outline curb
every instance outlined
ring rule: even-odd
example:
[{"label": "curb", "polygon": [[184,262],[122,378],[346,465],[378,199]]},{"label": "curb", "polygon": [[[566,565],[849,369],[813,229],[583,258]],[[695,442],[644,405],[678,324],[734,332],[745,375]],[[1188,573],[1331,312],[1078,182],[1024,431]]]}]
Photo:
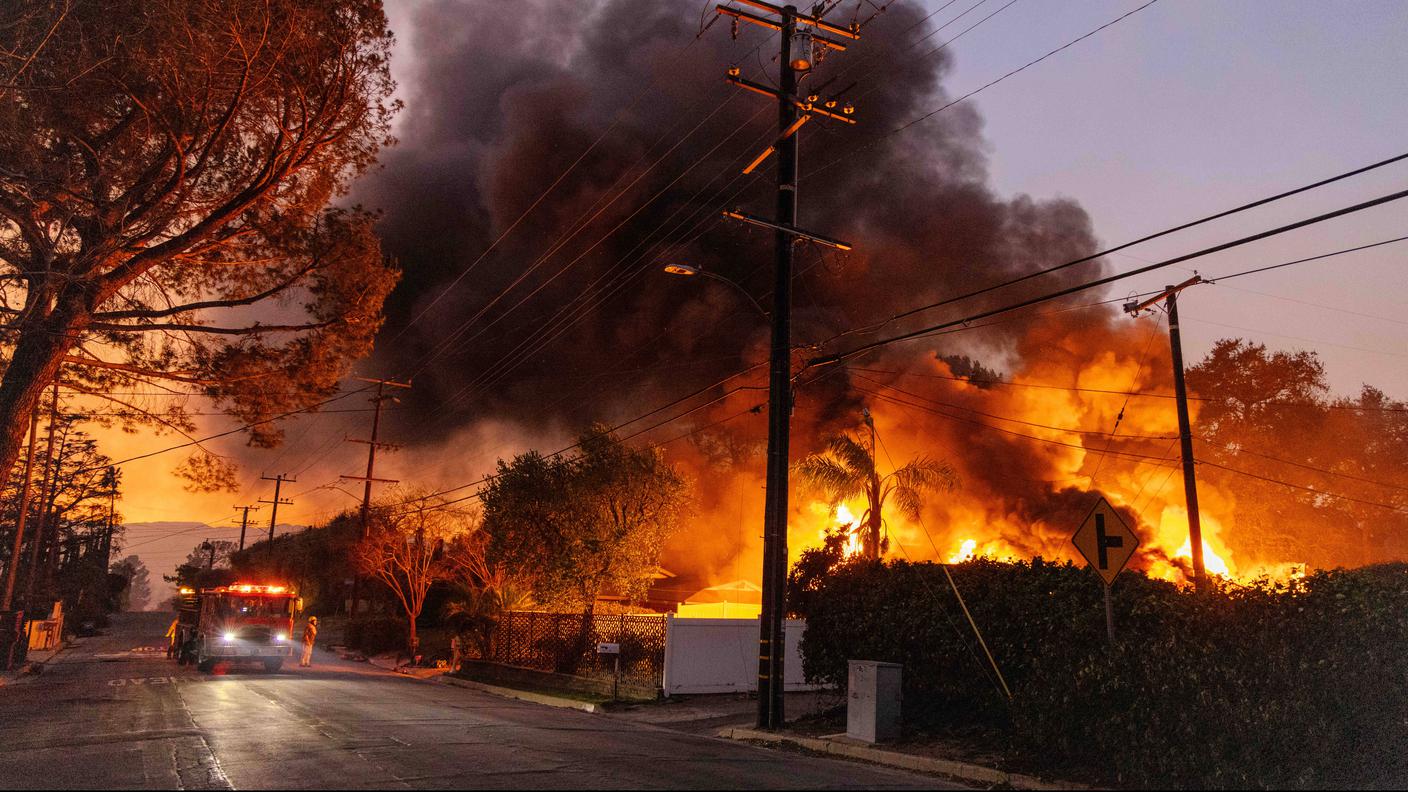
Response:
[{"label": "curb", "polygon": [[720,729],[718,736],[734,740],[759,742],[771,745],[788,744],[824,754],[846,757],[907,770],[938,774],[988,785],[1004,785],[1015,789],[1036,790],[1090,789],[1080,784],[1044,781],[1032,776],[1006,772],[975,764],[915,755],[880,749],[861,744],[826,738],[816,738],[774,733],[738,727]]},{"label": "curb", "polygon": [[574,709],[594,714],[605,712],[605,708],[599,704],[545,694],[495,686],[470,680],[443,675],[432,681],[439,683],[479,691],[506,698],[521,700],[556,707]]},{"label": "curb", "polygon": [[72,646],[73,642],[68,639],[63,639],[57,647],[52,650],[40,650],[50,652],[49,656],[43,660],[27,660],[19,669],[0,675],[0,687],[9,686],[26,682],[42,674],[46,664],[53,662],[57,657]]}]

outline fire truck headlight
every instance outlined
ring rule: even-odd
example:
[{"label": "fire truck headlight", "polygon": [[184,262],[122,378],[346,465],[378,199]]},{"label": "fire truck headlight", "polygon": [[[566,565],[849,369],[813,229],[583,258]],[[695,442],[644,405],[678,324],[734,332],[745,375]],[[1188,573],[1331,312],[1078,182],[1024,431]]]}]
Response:
[{"label": "fire truck headlight", "polygon": [[283,633],[279,633],[275,635],[275,641],[279,642],[283,642],[288,640],[287,634]]},{"label": "fire truck headlight", "polygon": [[222,635],[224,642],[229,643],[235,641],[236,637],[235,633],[231,632],[227,632]]}]

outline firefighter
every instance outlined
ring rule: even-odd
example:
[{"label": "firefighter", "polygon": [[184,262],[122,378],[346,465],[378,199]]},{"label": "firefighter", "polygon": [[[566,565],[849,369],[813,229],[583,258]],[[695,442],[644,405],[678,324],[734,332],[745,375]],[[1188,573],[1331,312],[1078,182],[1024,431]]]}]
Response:
[{"label": "firefighter", "polygon": [[463,639],[458,632],[451,637],[451,650],[452,656],[450,666],[451,672],[458,672],[461,666],[463,657]]},{"label": "firefighter", "polygon": [[177,638],[179,622],[179,616],[172,621],[165,635],[168,640],[166,652],[166,657],[171,658],[177,655],[178,651],[178,643]]},{"label": "firefighter", "polygon": [[302,636],[303,644],[303,653],[300,662],[300,666],[308,668],[311,664],[311,660],[315,639],[317,632],[317,616],[310,616]]}]

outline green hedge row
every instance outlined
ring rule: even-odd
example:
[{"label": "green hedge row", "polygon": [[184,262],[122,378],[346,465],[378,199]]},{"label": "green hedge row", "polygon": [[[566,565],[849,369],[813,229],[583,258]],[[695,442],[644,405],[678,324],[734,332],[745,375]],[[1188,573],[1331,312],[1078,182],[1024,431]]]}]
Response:
[{"label": "green hedge row", "polygon": [[1095,771],[1125,785],[1155,787],[1402,787],[1408,784],[1408,564],[1316,573],[1292,584],[1223,585],[1215,592],[1199,596],[1135,573],[1124,573],[1113,588],[1118,639],[1112,647],[1106,639],[1102,591],[1089,570],[1036,560],[1019,564],[977,560],[949,567],[1014,694],[1010,704],[998,689],[940,566],[929,564],[854,562],[790,588],[809,626],[802,644],[809,678],[845,686],[849,658],[891,661],[904,664],[906,722],[914,726],[948,728],[978,723],[1006,728],[1014,749],[1051,771]]}]

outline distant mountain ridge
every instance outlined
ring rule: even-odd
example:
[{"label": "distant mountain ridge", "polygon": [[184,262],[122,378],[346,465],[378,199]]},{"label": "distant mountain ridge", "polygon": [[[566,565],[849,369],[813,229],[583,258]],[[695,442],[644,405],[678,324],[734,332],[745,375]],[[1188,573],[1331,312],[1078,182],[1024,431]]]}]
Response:
[{"label": "distant mountain ridge", "polygon": [[[224,530],[232,527],[227,525],[212,526],[208,523],[192,521],[150,521],[148,522],[129,522],[121,524],[123,528],[165,528],[173,531],[189,529],[206,528],[214,530]],[[276,535],[288,532],[305,530],[308,526],[299,524],[278,523],[276,527]],[[251,522],[248,529],[252,534],[257,530],[267,533],[268,528],[267,523],[261,524]]]}]

